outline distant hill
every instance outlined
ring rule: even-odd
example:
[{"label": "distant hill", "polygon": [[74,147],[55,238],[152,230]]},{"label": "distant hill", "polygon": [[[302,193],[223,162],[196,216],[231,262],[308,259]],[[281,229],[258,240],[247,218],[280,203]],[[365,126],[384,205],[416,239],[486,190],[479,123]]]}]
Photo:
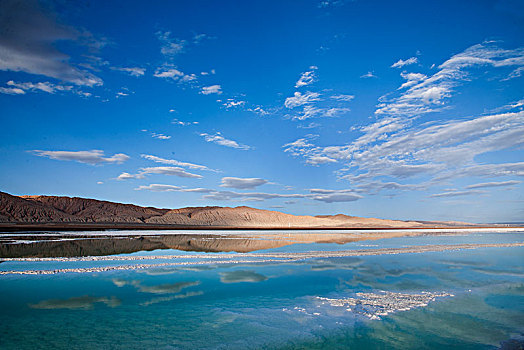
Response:
[{"label": "distant hill", "polygon": [[[0,191],[0,223],[37,224],[48,224],[53,223],[74,224],[138,224],[164,226],[238,228],[246,227],[255,228],[366,228],[404,228],[425,227],[431,226],[424,222],[388,220],[350,216],[345,215],[297,216],[274,211],[263,210],[242,206],[233,208],[212,206],[206,207],[192,207],[177,209],[162,209],[74,197],[44,196],[14,196]],[[441,223],[441,226],[453,226],[452,223]],[[437,223],[432,221],[430,225],[434,227]]]}]

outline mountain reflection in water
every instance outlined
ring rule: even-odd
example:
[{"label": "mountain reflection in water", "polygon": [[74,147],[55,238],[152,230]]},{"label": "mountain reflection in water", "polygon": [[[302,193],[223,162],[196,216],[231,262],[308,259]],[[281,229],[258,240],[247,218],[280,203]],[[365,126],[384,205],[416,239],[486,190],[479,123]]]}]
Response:
[{"label": "mountain reflection in water", "polygon": [[102,235],[92,236],[88,234],[82,235],[70,235],[66,233],[58,235],[42,234],[19,234],[7,235],[0,237],[0,258],[55,257],[97,256],[131,253],[141,251],[149,251],[161,249],[173,249],[185,251],[206,252],[237,252],[242,253],[274,248],[300,243],[334,243],[341,244],[364,240],[387,238],[419,234],[413,231],[409,232],[399,231],[398,232],[364,233],[299,233],[291,232],[213,234],[196,234],[186,233],[182,234],[136,235]]}]

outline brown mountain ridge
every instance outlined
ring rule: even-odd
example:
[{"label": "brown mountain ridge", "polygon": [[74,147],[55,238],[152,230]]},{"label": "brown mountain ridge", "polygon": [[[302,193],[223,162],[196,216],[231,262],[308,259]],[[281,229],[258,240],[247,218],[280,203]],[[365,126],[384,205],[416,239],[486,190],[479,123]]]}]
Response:
[{"label": "brown mountain ridge", "polygon": [[124,204],[85,198],[53,196],[15,196],[0,191],[0,223],[27,224],[83,224],[105,224],[109,227],[113,224],[122,224],[167,227],[244,228],[345,228],[404,228],[427,227],[425,223],[414,221],[403,221],[366,218],[343,215],[296,216],[275,211],[263,210],[244,206],[236,207],[191,207],[176,209],[160,209],[152,207],[143,207],[130,204]]}]

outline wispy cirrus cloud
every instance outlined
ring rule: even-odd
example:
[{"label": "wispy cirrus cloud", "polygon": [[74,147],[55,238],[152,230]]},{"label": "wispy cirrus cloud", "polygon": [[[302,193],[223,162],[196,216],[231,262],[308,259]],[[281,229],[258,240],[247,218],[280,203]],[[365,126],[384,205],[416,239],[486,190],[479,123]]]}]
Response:
[{"label": "wispy cirrus cloud", "polygon": [[214,134],[215,135],[205,133],[201,133],[200,136],[204,137],[205,141],[215,143],[222,146],[238,149],[243,150],[248,150],[252,149],[252,147],[247,145],[241,144],[236,141],[230,139],[226,139],[220,132],[218,132]]},{"label": "wispy cirrus cloud", "polygon": [[355,96],[354,95],[342,94],[338,94],[330,96],[330,98],[337,101],[341,101],[348,102],[354,99]]},{"label": "wispy cirrus cloud", "polygon": [[393,68],[401,68],[405,66],[413,64],[418,63],[418,58],[416,57],[412,57],[405,60],[400,59],[391,66]]},{"label": "wispy cirrus cloud", "polygon": [[[334,93],[330,90],[322,90],[321,92],[311,91],[295,91],[292,96],[286,98],[284,102],[284,106],[288,112],[284,117],[300,121],[312,118],[330,118],[343,116],[351,110],[346,105],[355,97],[353,95]],[[302,73],[301,77],[297,82],[295,86],[296,89],[313,84],[317,79],[316,74],[317,66],[311,66],[309,71]],[[302,127],[301,125],[296,127]]]},{"label": "wispy cirrus cloud", "polygon": [[[431,185],[459,177],[474,176],[490,177],[503,176],[520,176],[524,174],[521,163],[481,164],[476,163],[476,156],[490,152],[518,147],[524,144],[524,114],[518,103],[503,108],[514,111],[416,125],[415,121],[422,114],[441,110],[458,85],[472,79],[468,70],[481,66],[487,69],[524,65],[524,49],[501,49],[494,43],[483,43],[469,48],[445,61],[434,75],[428,76],[418,73],[401,73],[406,80],[397,96],[391,95],[382,98],[375,111],[376,121],[360,128],[362,135],[352,142],[340,145],[316,146],[314,136],[303,137],[283,145],[284,151],[294,156],[304,158],[308,164],[319,165],[319,159],[328,163],[338,162],[344,167],[336,172],[340,177],[365,190],[374,191],[385,189],[426,189]],[[384,177],[389,178],[384,182],[378,180]]]},{"label": "wispy cirrus cloud", "polygon": [[311,189],[310,192],[311,193],[310,198],[311,198],[317,201],[321,201],[326,203],[347,202],[353,202],[364,197],[359,194],[354,191],[356,190],[337,190],[315,189]]},{"label": "wispy cirrus cloud", "polygon": [[331,8],[340,7],[353,0],[323,0],[318,3],[318,8],[326,9]]},{"label": "wispy cirrus cloud", "polygon": [[308,71],[302,73],[299,79],[295,84],[295,88],[301,88],[301,87],[313,84],[316,80],[316,78],[315,71],[319,68],[315,66],[310,66]]},{"label": "wispy cirrus cloud", "polygon": [[123,72],[128,74],[131,76],[137,77],[144,76],[145,74],[146,69],[145,68],[137,67],[111,67],[112,70]]},{"label": "wispy cirrus cloud", "polygon": [[104,151],[100,150],[80,151],[55,151],[33,150],[31,152],[38,156],[45,157],[56,160],[69,161],[75,161],[79,162],[93,165],[105,163],[114,163],[119,164],[126,161],[131,158],[125,154],[121,153],[115,154],[110,157],[104,157]]},{"label": "wispy cirrus cloud", "polygon": [[171,136],[169,135],[167,135],[159,133],[154,133],[154,132],[150,135],[154,138],[162,140],[167,140],[171,138]]},{"label": "wispy cirrus cloud", "polygon": [[309,104],[315,101],[319,101],[320,95],[319,93],[311,92],[300,93],[301,92],[296,91],[292,97],[287,97],[284,104],[286,108],[291,109],[308,104]]},{"label": "wispy cirrus cloud", "polygon": [[[140,131],[149,133],[151,136],[153,138],[161,140],[167,140],[171,139],[171,137],[170,135],[166,135],[161,133],[151,132],[146,129],[143,129]],[[128,96],[128,94],[124,93],[120,96]]]},{"label": "wispy cirrus cloud", "polygon": [[207,193],[212,192],[212,190],[203,188],[186,188],[178,186],[173,185],[161,184],[151,184],[149,185],[143,185],[136,188],[134,189],[137,190],[146,190],[156,192],[184,192],[203,193]]},{"label": "wispy cirrus cloud", "polygon": [[467,190],[465,191],[448,191],[430,195],[429,197],[433,198],[454,197],[460,196],[477,195],[486,193],[485,191],[477,190]]},{"label": "wispy cirrus cloud", "polygon": [[204,193],[203,199],[221,201],[262,201],[276,199],[307,199],[319,201],[327,203],[344,202],[352,202],[364,197],[352,190],[342,190],[312,189],[308,193],[285,193],[247,192],[224,191],[202,188],[186,188],[173,185],[159,184],[152,184],[145,186],[140,186],[135,190],[146,190],[158,192],[167,192]]},{"label": "wispy cirrus cloud", "polygon": [[206,166],[187,162],[184,162],[172,159],[167,159],[159,157],[152,155],[142,154],[141,157],[152,161],[157,163],[173,165],[188,168],[197,170],[210,171],[217,171],[212,169],[211,169]]},{"label": "wispy cirrus cloud", "polygon": [[167,58],[171,59],[175,56],[183,52],[188,43],[186,40],[175,38],[171,35],[173,34],[169,31],[157,31],[156,35],[158,39],[161,43],[161,53]]},{"label": "wispy cirrus cloud", "polygon": [[427,78],[427,76],[423,74],[419,73],[407,73],[403,72],[402,71],[401,76],[408,81],[404,82],[398,89],[403,89],[415,85],[419,82]]},{"label": "wispy cirrus cloud", "polygon": [[471,174],[486,176],[497,176],[518,174],[518,170],[505,170],[504,164],[500,164],[497,171],[489,167],[475,164],[475,156],[488,152],[520,146],[524,143],[524,111],[483,116],[467,120],[454,120],[424,127],[406,129],[397,133],[389,133],[389,137],[383,139],[379,137],[390,130],[391,121],[372,124],[365,129],[366,134],[349,145],[320,147],[314,144],[314,137],[302,138],[283,146],[285,151],[295,156],[305,157],[308,163],[315,164],[318,157],[326,157],[346,164],[347,169],[339,172],[341,177],[356,183],[382,176],[389,176],[393,178],[402,179],[424,175],[432,175],[436,180],[448,178],[462,177]]},{"label": "wispy cirrus cloud", "polygon": [[446,101],[452,96],[455,88],[471,78],[468,70],[475,67],[496,68],[516,66],[517,67],[524,66],[524,48],[510,50],[499,48],[495,42],[487,42],[481,44],[473,45],[462,52],[453,56],[440,65],[436,73],[428,77],[419,76],[402,73],[408,81],[408,88],[398,96],[388,97],[382,97],[375,113],[378,116],[393,116],[403,118],[403,125],[409,123],[410,119],[431,112],[442,110]]},{"label": "wispy cirrus cloud", "polygon": [[158,174],[163,175],[176,176],[186,178],[202,178],[203,176],[197,174],[191,173],[180,167],[172,167],[165,166],[161,167],[148,167],[140,168],[139,172],[135,174],[132,174],[125,172],[121,174],[117,177],[118,180],[139,179],[143,179],[147,176],[151,174]]},{"label": "wispy cirrus cloud", "polygon": [[503,187],[516,185],[521,183],[521,181],[513,180],[509,180],[511,181],[494,182],[490,182],[480,183],[469,185],[464,188],[468,189],[486,188],[497,187]]},{"label": "wispy cirrus cloud", "polygon": [[186,122],[179,120],[175,118],[176,119],[173,119],[171,123],[175,125],[186,126],[199,124],[200,123],[196,121],[190,122]]}]

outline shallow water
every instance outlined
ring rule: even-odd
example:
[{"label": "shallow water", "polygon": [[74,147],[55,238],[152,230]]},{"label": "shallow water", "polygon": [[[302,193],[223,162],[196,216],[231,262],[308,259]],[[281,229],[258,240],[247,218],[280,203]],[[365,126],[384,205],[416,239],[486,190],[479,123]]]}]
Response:
[{"label": "shallow water", "polygon": [[[159,260],[152,256],[172,255],[194,264],[89,273],[59,273],[48,275],[0,275],[0,349],[67,349],[71,348],[138,349],[150,348],[169,349],[251,349],[268,348],[301,349],[372,348],[419,349],[423,348],[492,349],[511,339],[517,342],[524,340],[524,246],[513,246],[398,254],[325,257],[320,254],[313,258],[265,262],[239,253],[201,253],[166,249],[117,255],[121,257],[147,256],[152,260],[54,261],[5,261],[0,264],[0,270],[40,270],[145,263],[170,262],[169,257]],[[276,253],[325,252],[421,246],[429,245],[519,243],[524,241],[523,233],[496,233],[479,232],[468,235],[417,236],[344,243],[301,243],[254,251],[253,253]],[[222,264],[216,263],[226,255],[229,262]]]}]

